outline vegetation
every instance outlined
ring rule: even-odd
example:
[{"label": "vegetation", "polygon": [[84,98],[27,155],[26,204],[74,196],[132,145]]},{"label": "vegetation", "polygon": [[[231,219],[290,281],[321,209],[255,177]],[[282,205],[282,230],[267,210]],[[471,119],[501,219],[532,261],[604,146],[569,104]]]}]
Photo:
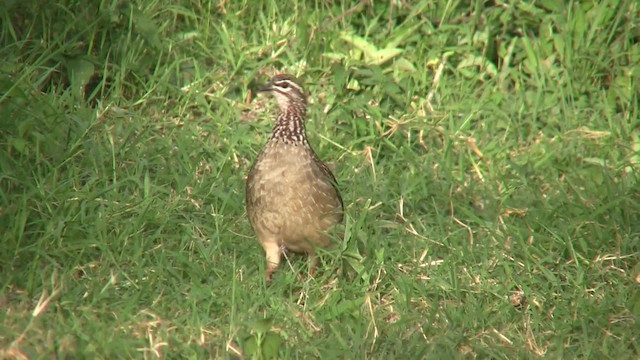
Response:
[{"label": "vegetation", "polygon": [[[0,6],[0,308],[0,358],[434,358],[558,358],[631,359],[640,357],[640,8],[636,0],[572,1],[310,1],[294,3],[275,1],[146,0],[97,2],[5,0]],[[307,131],[317,152],[333,166],[348,208],[344,234],[323,257],[315,278],[306,276],[307,258],[290,255],[269,286],[264,283],[264,257],[244,213],[244,176],[271,129],[274,103],[253,90],[278,71],[301,75],[312,97]]]}]

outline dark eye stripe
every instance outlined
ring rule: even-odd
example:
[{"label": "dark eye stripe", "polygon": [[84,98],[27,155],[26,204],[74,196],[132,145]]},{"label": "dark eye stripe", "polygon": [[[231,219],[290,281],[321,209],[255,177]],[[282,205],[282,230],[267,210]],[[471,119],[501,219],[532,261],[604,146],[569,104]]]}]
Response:
[{"label": "dark eye stripe", "polygon": [[283,89],[295,88],[296,89],[300,92],[302,92],[302,90],[300,86],[294,82],[287,80],[282,80],[284,81],[279,81],[275,83],[275,86],[279,87]]}]

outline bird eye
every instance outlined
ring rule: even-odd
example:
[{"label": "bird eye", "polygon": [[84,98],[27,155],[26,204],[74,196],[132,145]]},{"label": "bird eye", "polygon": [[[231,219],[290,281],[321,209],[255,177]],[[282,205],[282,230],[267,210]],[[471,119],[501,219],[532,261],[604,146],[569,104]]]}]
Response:
[{"label": "bird eye", "polygon": [[289,83],[287,82],[281,82],[283,83],[279,83],[278,86],[285,89],[288,88],[289,88]]}]

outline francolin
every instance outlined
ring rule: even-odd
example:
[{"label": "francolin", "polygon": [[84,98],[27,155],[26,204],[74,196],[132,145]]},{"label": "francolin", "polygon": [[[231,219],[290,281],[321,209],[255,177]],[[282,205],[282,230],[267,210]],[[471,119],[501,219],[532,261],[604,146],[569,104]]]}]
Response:
[{"label": "francolin", "polygon": [[307,108],[307,101],[304,89],[296,78],[290,75],[282,74],[273,77],[258,91],[269,92],[275,97],[279,109],[272,132],[248,174],[246,185],[246,208],[251,225],[266,254],[266,265],[265,278],[268,282],[281,261],[281,252],[286,249],[295,252],[308,254],[310,258],[309,273],[313,277],[317,260],[315,252],[315,248],[330,246],[331,239],[326,231],[343,221],[343,202],[334,176],[330,170],[318,157],[308,142],[304,124]]}]

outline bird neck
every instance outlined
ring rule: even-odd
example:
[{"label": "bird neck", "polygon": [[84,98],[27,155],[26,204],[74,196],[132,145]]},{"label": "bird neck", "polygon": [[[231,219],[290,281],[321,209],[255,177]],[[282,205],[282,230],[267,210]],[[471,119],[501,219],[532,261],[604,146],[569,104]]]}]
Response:
[{"label": "bird neck", "polygon": [[304,124],[306,113],[306,107],[302,104],[293,103],[282,109],[281,109],[276,118],[276,121],[269,140],[272,141],[283,142],[289,144],[307,144],[306,134]]}]

